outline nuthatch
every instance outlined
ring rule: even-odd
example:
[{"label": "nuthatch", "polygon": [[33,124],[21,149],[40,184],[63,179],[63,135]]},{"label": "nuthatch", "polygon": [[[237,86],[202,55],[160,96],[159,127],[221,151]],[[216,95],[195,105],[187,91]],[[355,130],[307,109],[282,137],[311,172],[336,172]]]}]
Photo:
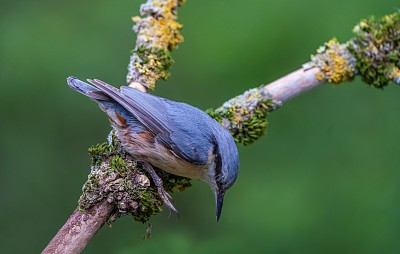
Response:
[{"label": "nuthatch", "polygon": [[152,166],[177,175],[201,180],[207,182],[215,194],[216,204],[216,217],[218,222],[221,212],[225,193],[234,183],[238,175],[239,161],[237,147],[231,134],[217,122],[201,110],[187,104],[172,101],[142,92],[130,87],[124,86],[118,89],[100,80],[88,80],[93,86],[81,81],[74,77],[68,77],[67,82],[71,88],[95,101],[102,110],[107,114],[112,125],[125,150],[131,155],[142,162],[144,167],[150,174],[158,188],[158,192],[164,202],[172,211],[177,212],[171,202],[173,198],[162,188],[162,181],[157,175]]}]

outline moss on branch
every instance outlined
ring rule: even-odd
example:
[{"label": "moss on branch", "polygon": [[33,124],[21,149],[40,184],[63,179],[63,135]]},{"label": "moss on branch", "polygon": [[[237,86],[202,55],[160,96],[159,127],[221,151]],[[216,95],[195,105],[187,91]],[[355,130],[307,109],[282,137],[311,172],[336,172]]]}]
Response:
[{"label": "moss on branch", "polygon": [[355,75],[359,74],[366,83],[374,87],[382,89],[391,81],[400,84],[400,12],[396,12],[385,16],[379,19],[372,16],[366,19],[361,20],[353,29],[355,37],[344,44],[339,44],[335,38],[327,42],[317,50],[317,54],[311,56],[312,64],[321,70],[315,77],[320,80],[325,80],[330,83],[339,84],[345,81],[352,80]]},{"label": "moss on branch", "polygon": [[169,76],[169,70],[173,63],[172,57],[170,55],[170,51],[174,50],[183,40],[183,36],[179,32],[183,26],[177,22],[177,16],[176,11],[177,7],[182,5],[184,1],[168,0],[149,0],[144,4],[142,4],[140,10],[142,17],[137,16],[132,18],[136,24],[133,29],[137,34],[136,46],[132,53],[128,67],[127,83],[137,82],[147,88],[154,89],[157,80],[162,79],[167,79]]},{"label": "moss on branch", "polygon": [[[79,210],[86,210],[105,199],[116,207],[115,213],[109,219],[114,220],[122,215],[131,214],[134,219],[143,223],[149,220],[150,217],[162,211],[163,202],[159,196],[156,188],[145,171],[142,169],[141,165],[130,156],[122,147],[114,132],[111,132],[108,143],[98,144],[88,149],[92,160],[91,171],[86,182],[83,187],[83,192],[79,200]],[[188,178],[177,176],[160,171],[159,176],[164,180],[164,189],[169,192],[182,191],[191,185]]]},{"label": "moss on branch", "polygon": [[268,124],[267,119],[268,113],[277,107],[277,104],[272,101],[271,96],[267,93],[263,86],[249,90],[242,94],[231,99],[215,110],[213,109],[208,109],[207,112],[210,116],[222,124],[225,128],[229,130],[236,142],[246,145],[253,143],[263,135],[265,134]]},{"label": "moss on branch", "polygon": [[317,54],[311,56],[311,60],[315,66],[317,66],[321,71],[315,76],[319,80],[325,80],[330,83],[335,84],[339,84],[345,81],[348,81],[353,79],[356,73],[356,60],[349,50],[346,44],[340,44],[335,37],[322,46],[317,50]]},{"label": "moss on branch", "polygon": [[400,68],[400,11],[386,16],[379,19],[372,16],[366,19],[360,21],[360,23],[354,27],[355,38],[350,41],[349,48],[357,60],[356,67],[363,80],[368,84],[377,88],[384,88],[391,80],[399,84]]}]

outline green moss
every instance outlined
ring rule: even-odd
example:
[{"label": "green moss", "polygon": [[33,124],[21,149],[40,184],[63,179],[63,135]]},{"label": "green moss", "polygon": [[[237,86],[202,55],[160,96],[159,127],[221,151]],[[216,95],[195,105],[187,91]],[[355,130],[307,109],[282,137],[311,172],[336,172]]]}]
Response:
[{"label": "green moss", "polygon": [[95,145],[89,148],[88,147],[88,152],[91,158],[92,163],[90,163],[94,166],[99,166],[99,164],[101,161],[102,157],[104,157],[104,156],[112,151],[112,147],[105,142],[104,143],[98,144]]},{"label": "green moss", "polygon": [[[215,110],[211,109],[207,109],[206,112],[211,117],[228,129],[237,143],[241,143],[245,145],[251,144],[253,143],[266,133],[267,125],[268,125],[267,118],[269,111],[277,106],[273,103],[271,99],[261,99],[257,95],[255,99],[250,95],[252,101],[248,101],[240,106],[236,105],[241,103],[236,103],[244,98],[242,96],[239,100],[238,98],[219,109]],[[247,105],[252,104],[251,107]]]},{"label": "green moss", "polygon": [[[155,215],[161,211],[164,204],[159,196],[156,188],[150,184],[150,177],[146,173],[121,146],[120,142],[113,131],[110,135],[108,139],[110,143],[106,143],[98,144],[89,148],[89,154],[91,155],[92,163],[91,171],[85,184],[82,189],[83,192],[78,203],[78,210],[85,211],[105,199],[117,208],[115,212],[109,219],[109,223],[111,223],[121,216],[131,214],[135,220],[143,223],[149,220],[151,216]],[[157,172],[162,179],[165,191],[182,191],[191,185],[188,178],[173,175],[163,171]]]},{"label": "green moss", "polygon": [[170,76],[169,70],[174,62],[172,57],[170,53],[167,49],[161,48],[156,48],[154,47],[150,48],[146,48],[142,46],[133,52],[138,56],[137,65],[136,67],[141,69],[143,74],[152,78],[150,79],[158,79],[160,78],[165,80]]},{"label": "green moss", "polygon": [[115,170],[119,175],[123,176],[127,173],[126,172],[128,169],[127,163],[118,155],[115,155],[111,158],[110,163],[111,168]]},{"label": "green moss", "polygon": [[213,108],[209,108],[210,109],[206,109],[205,113],[206,112],[209,116],[215,120],[220,123],[222,123],[223,116],[222,115],[222,114],[216,112]]},{"label": "green moss", "polygon": [[393,75],[400,67],[400,13],[397,12],[378,19],[373,16],[361,21],[353,30],[355,34],[355,38],[351,40],[349,48],[357,59],[357,68],[364,81],[372,86],[382,89],[393,79],[396,77]]},{"label": "green moss", "polygon": [[190,180],[190,178],[170,174],[164,171],[159,171],[158,174],[163,180],[163,185],[164,189],[168,192],[181,192],[192,186]]},{"label": "green moss", "polygon": [[135,220],[144,223],[148,221],[151,217],[152,216],[157,214],[162,211],[162,205],[163,205],[162,201],[156,198],[152,193],[146,192],[145,191],[140,193],[138,199],[141,200],[140,204],[140,208],[139,210],[138,208],[136,213],[132,214]]},{"label": "green moss", "polygon": [[236,142],[242,143],[245,145],[250,144],[257,140],[257,139],[265,134],[267,127],[267,118],[268,112],[265,110],[255,109],[253,114],[250,115],[248,119],[242,122],[242,128],[238,129],[233,129],[232,134],[234,137]]}]

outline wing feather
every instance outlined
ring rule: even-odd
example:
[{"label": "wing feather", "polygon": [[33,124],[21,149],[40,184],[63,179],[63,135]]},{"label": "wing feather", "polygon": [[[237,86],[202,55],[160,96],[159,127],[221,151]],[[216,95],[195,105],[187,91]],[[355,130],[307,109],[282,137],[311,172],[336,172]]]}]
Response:
[{"label": "wing feather", "polygon": [[[191,108],[188,112],[184,111],[176,112],[180,116],[170,114],[171,106],[174,102],[152,95],[142,92],[130,87],[123,86],[119,89],[99,80],[95,79],[88,81],[107,95],[113,99],[131,113],[146,127],[154,134],[156,140],[170,150],[177,156],[184,160],[193,164],[202,165],[206,164],[208,160],[208,148],[202,146],[196,142],[201,142],[206,136],[199,132],[196,128],[192,129],[188,129],[185,122],[181,121],[180,117],[185,118],[187,113],[189,119],[194,117],[192,107],[186,104],[180,104]],[[186,128],[181,128],[181,126]]]}]

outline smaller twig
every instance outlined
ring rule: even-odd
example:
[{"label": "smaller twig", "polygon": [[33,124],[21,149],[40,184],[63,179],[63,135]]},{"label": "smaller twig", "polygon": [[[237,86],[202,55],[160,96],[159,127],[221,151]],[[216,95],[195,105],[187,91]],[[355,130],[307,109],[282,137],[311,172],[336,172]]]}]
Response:
[{"label": "smaller twig", "polygon": [[308,90],[325,83],[336,85],[352,80],[358,74],[368,84],[381,90],[391,82],[400,84],[400,11],[386,16],[379,19],[372,17],[361,21],[353,30],[356,36],[347,42],[341,44],[334,38],[325,43],[317,49],[317,54],[311,56],[311,61],[303,65],[303,68],[273,82],[266,86],[264,85],[248,90],[242,94],[231,99],[215,110],[211,109],[207,111],[209,115],[218,121],[231,132],[236,141],[245,145],[252,143],[262,136],[266,131],[268,113],[278,108],[286,101]]},{"label": "smaller twig", "polygon": [[42,254],[47,254],[66,253],[70,254],[81,253],[84,248],[95,234],[104,224],[112,213],[115,208],[115,206],[109,203],[105,199],[97,205],[85,211],[79,211],[76,209],[61,229],[57,233],[47,246],[42,252]]},{"label": "smaller twig", "polygon": [[136,24],[133,28],[137,35],[136,45],[132,53],[128,67],[127,82],[128,85],[144,92],[149,88],[154,89],[156,82],[160,79],[167,79],[169,75],[168,71],[173,62],[170,52],[176,48],[178,44],[183,41],[183,37],[179,31],[183,26],[177,22],[177,8],[184,2],[176,0],[147,0],[146,4],[141,4],[140,13],[143,17],[136,16],[132,18]]},{"label": "smaller twig", "polygon": [[300,95],[300,94],[316,87],[326,82],[323,80],[318,80],[315,75],[321,71],[315,67],[307,70],[300,69],[289,74],[277,80],[262,88],[266,90],[270,94],[273,101],[277,101],[283,103],[296,96]]},{"label": "smaller twig", "polygon": [[229,100],[215,110],[210,109],[207,111],[209,115],[221,123],[227,129],[231,132],[236,141],[245,145],[253,143],[265,133],[267,126],[267,121],[266,117],[268,113],[280,107],[283,103],[292,98],[299,95],[304,92],[325,83],[327,81],[317,79],[316,74],[320,72],[319,68],[313,67],[309,68],[303,67],[303,68],[293,72],[267,85],[262,85],[258,87],[248,90],[244,93]]}]

